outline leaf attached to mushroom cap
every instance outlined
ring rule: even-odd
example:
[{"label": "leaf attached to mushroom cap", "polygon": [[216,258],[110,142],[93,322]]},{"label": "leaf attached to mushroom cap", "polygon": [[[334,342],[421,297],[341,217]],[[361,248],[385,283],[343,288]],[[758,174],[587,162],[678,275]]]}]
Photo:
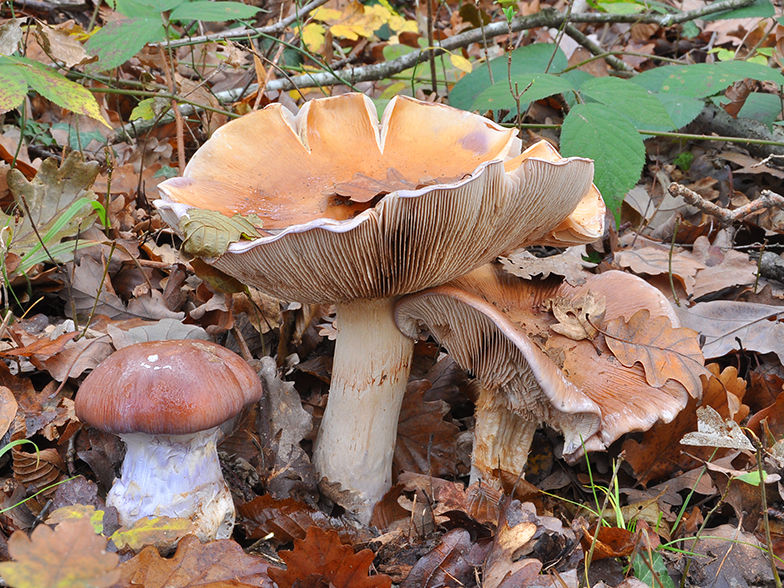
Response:
[{"label": "leaf attached to mushroom cap", "polygon": [[650,312],[644,309],[635,313],[627,324],[621,316],[607,323],[604,331],[607,345],[618,360],[626,367],[632,367],[637,361],[643,365],[648,385],[659,388],[669,379],[673,379],[681,383],[691,395],[697,397],[701,389],[700,374],[709,378],[713,375],[705,367],[696,332],[685,327],[673,328],[666,317],[650,318]]},{"label": "leaf attached to mushroom cap", "polygon": [[254,239],[262,236],[257,227],[262,227],[262,220],[256,215],[243,216],[239,214],[229,217],[217,211],[198,209],[190,209],[187,215],[183,216],[179,223],[179,229],[184,237],[182,250],[194,257],[216,258],[226,252],[230,244],[243,238]]},{"label": "leaf attached to mushroom cap", "polygon": [[586,294],[576,299],[565,297],[557,297],[546,300],[545,305],[554,315],[559,322],[549,327],[554,331],[576,341],[587,339],[592,339],[597,336],[604,317],[606,303],[606,299],[603,295],[597,297],[589,290]]}]

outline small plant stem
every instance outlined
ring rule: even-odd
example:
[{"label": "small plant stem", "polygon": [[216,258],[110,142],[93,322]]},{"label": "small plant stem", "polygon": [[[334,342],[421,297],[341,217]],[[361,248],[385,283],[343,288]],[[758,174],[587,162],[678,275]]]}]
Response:
[{"label": "small plant stem", "polygon": [[[427,7],[427,34],[428,46],[432,48],[434,46],[433,25],[434,27],[433,16],[432,0],[425,0]],[[436,61],[435,63],[436,56],[434,51],[429,51],[429,61],[431,77],[431,83],[432,93],[437,95],[437,80]]]},{"label": "small plant stem", "polygon": [[[183,176],[185,169],[184,124],[182,114],[181,114],[176,100],[172,98],[171,102],[176,124],[177,147],[178,157],[178,164],[180,175]],[[176,95],[176,90],[172,73],[165,48],[162,44],[159,48],[159,50],[163,64],[163,68],[167,84],[172,95]]]},{"label": "small plant stem", "polygon": [[487,48],[487,38],[484,21],[482,17],[482,10],[478,1],[479,0],[475,0],[475,5],[477,12],[480,25],[482,40],[482,46],[486,64],[488,69],[490,84],[494,86],[494,77],[490,63],[489,54]]},{"label": "small plant stem", "polygon": [[673,231],[673,235],[668,255],[668,272],[669,282],[675,304],[679,307],[681,306],[675,287],[674,283],[672,267],[672,262],[676,239],[681,220],[679,215],[676,219],[675,227]]},{"label": "small plant stem", "polygon": [[97,307],[108,273],[108,269],[116,247],[116,242],[113,240],[110,250],[108,259],[106,261],[104,269],[95,298],[94,303],[83,330],[79,337],[84,337],[95,314]]},{"label": "small plant stem", "polygon": [[599,531],[605,510],[610,498],[610,490],[617,476],[624,459],[623,451],[618,458],[606,493],[597,519],[596,530],[594,534],[590,549],[585,559],[584,570],[586,586],[590,588],[590,582],[588,578],[588,572],[598,538]]},{"label": "small plant stem", "polygon": [[759,483],[761,504],[768,556],[774,581],[777,588],[782,588],[782,584],[775,561],[776,556],[773,550],[768,513],[765,479],[765,472],[763,466],[763,448],[764,436],[762,442],[752,431],[748,430],[748,436],[754,446],[758,472],[760,479]]}]

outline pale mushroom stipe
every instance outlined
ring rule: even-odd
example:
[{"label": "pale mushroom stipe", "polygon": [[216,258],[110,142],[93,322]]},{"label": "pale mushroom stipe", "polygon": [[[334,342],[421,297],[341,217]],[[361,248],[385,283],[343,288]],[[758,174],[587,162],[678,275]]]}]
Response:
[{"label": "pale mushroom stipe", "polygon": [[604,204],[592,182],[594,162],[581,158],[562,158],[544,141],[521,153],[516,133],[480,116],[441,105],[398,96],[389,103],[379,123],[374,103],[362,94],[350,94],[307,102],[296,116],[277,103],[227,124],[199,149],[186,168],[184,176],[160,184],[162,199],[154,202],[164,220],[176,229],[193,208],[258,216],[263,222],[263,237],[232,243],[224,254],[206,261],[230,275],[280,299],[308,303],[336,303],[338,331],[329,399],[314,448],[314,463],[320,475],[354,494],[352,509],[367,522],[374,505],[391,486],[391,469],[399,412],[411,364],[413,341],[396,328],[393,308],[399,296],[442,284],[519,247],[532,244],[573,244],[591,242],[603,234]]},{"label": "pale mushroom stipe", "polygon": [[162,516],[188,518],[194,522],[192,532],[203,541],[230,537],[234,522],[235,510],[231,495],[222,474],[216,448],[220,425],[240,413],[245,406],[257,402],[263,394],[261,383],[253,369],[240,357],[220,345],[206,341],[189,339],[158,341],[134,344],[117,351],[102,363],[84,380],[76,396],[75,409],[79,419],[101,430],[116,434],[126,443],[126,451],[120,477],[116,479],[106,498],[107,504],[117,508],[121,525],[130,526],[141,518]]}]

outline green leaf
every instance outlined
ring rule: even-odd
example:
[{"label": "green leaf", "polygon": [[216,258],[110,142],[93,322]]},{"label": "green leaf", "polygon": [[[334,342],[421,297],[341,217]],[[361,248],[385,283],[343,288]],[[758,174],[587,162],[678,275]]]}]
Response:
[{"label": "green leaf", "polygon": [[108,70],[119,66],[135,55],[148,43],[161,41],[165,39],[165,33],[160,15],[153,17],[135,17],[111,22],[93,35],[84,47],[91,55],[98,55],[99,60],[85,67],[89,72],[98,72]]},{"label": "green leaf", "polygon": [[592,103],[577,105],[572,109],[563,122],[561,137],[561,151],[564,156],[579,156],[591,158],[595,161],[595,182],[608,206],[618,218],[622,201],[625,195],[638,181],[645,161],[645,149],[642,138],[631,123],[627,119],[620,117],[611,109],[601,104]]},{"label": "green leaf", "polygon": [[719,93],[738,80],[746,78],[762,81],[772,81],[780,85],[784,85],[784,76],[771,68],[754,63],[739,61],[727,61],[710,64],[696,64],[685,66],[662,66],[642,73],[632,78],[633,82],[652,92],[672,93],[691,98],[704,98]]},{"label": "green leaf", "polygon": [[[511,54],[512,60],[511,73],[512,77],[529,73],[544,73],[552,57],[552,63],[548,71],[552,73],[562,72],[569,64],[562,50],[553,44],[537,43],[514,50]],[[470,110],[480,93],[491,85],[487,64],[476,65],[474,71],[460,79],[449,94],[450,105],[465,110]],[[490,66],[493,73],[493,81],[497,84],[504,82],[508,84],[508,72],[507,55],[490,60]]]},{"label": "green leaf", "polygon": [[651,551],[650,568],[646,562],[648,558],[648,551],[641,549],[642,553],[637,554],[633,561],[634,574],[637,579],[653,588],[676,588],[668,573],[661,553],[657,551]]},{"label": "green leaf", "polygon": [[[574,90],[573,85],[566,80],[552,74],[537,73],[516,74],[511,78],[513,86],[517,85],[517,91],[524,92],[520,98],[521,106],[556,94],[567,93]],[[508,80],[504,79],[482,91],[471,106],[470,110],[497,110],[506,109],[511,110],[516,109],[517,105],[510,89]]]},{"label": "green leaf", "polygon": [[782,111],[780,98],[774,94],[752,92],[747,98],[743,106],[738,115],[741,118],[745,118],[755,120],[764,123],[770,128]]},{"label": "green leaf", "polygon": [[187,0],[135,0],[136,3],[141,6],[147,7],[151,15],[173,10],[179,7],[187,2]]},{"label": "green leaf", "polygon": [[[748,484],[752,486],[758,487],[760,483],[760,472],[757,470],[753,470],[742,474],[733,478],[735,479]],[[763,480],[767,480],[768,475],[766,471],[762,471],[763,477],[762,475]]]},{"label": "green leaf", "polygon": [[744,18],[768,18],[775,15],[775,8],[769,0],[756,0],[751,5],[734,10],[725,11],[708,15],[702,18],[707,21]]},{"label": "green leaf", "polygon": [[21,104],[27,93],[28,86],[26,78],[22,69],[24,66],[17,64],[5,64],[0,67],[0,113],[8,112]]},{"label": "green leaf", "polygon": [[700,30],[698,26],[692,21],[688,21],[682,24],[681,36],[686,39],[691,39],[695,38],[700,35]]},{"label": "green leaf", "polygon": [[666,125],[668,129],[674,128],[673,122],[661,101],[654,95],[640,86],[626,80],[607,76],[590,80],[582,85],[580,89],[581,93],[611,108],[635,122],[641,122],[643,126],[635,125],[639,128],[647,128],[651,125]]},{"label": "green leaf", "polygon": [[243,237],[250,239],[259,238],[261,234],[256,227],[261,227],[262,220],[255,215],[244,216],[236,214],[232,218],[215,211],[198,209],[189,209],[186,216],[180,219],[179,228],[184,238],[182,250],[194,257],[202,257],[206,258],[217,257],[225,253],[231,243],[239,241]]},{"label": "green leaf", "polygon": [[642,4],[635,2],[604,1],[597,3],[598,8],[609,13],[616,14],[635,14],[643,11],[647,8]]},{"label": "green leaf", "polygon": [[236,2],[228,1],[215,2],[205,1],[197,1],[182,4],[173,11],[170,16],[170,20],[196,20],[208,22],[220,22],[232,20],[252,18],[260,9],[260,8]]},{"label": "green leaf", "polygon": [[[694,120],[702,111],[705,105],[702,100],[683,96],[672,93],[659,93],[655,97],[662,103],[668,114],[676,129],[680,129]],[[664,131],[668,128],[659,128],[654,126],[647,129],[648,130]]]},{"label": "green leaf", "polygon": [[[85,115],[95,119],[110,127],[101,114],[97,101],[89,91],[79,84],[67,79],[67,78],[37,61],[20,57],[14,57],[13,61],[18,62],[21,66],[20,71],[29,86],[50,101],[77,114]],[[13,60],[6,58],[2,58],[0,65],[6,65]]]}]

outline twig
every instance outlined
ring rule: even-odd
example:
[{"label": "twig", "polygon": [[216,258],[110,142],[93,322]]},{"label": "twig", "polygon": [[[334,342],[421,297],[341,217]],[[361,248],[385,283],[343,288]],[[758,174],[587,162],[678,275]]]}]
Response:
[{"label": "twig", "polygon": [[214,41],[238,38],[246,38],[250,34],[251,36],[264,34],[271,35],[275,35],[283,31],[298,19],[322,5],[329,0],[313,0],[291,15],[283,19],[272,25],[258,28],[253,28],[245,27],[212,34],[186,38],[152,45],[162,45],[171,48],[194,44],[199,44]]},{"label": "twig", "polygon": [[[521,31],[541,27],[551,28],[560,26],[565,18],[564,14],[552,8],[546,8],[534,14],[514,18],[510,24],[506,21],[493,23],[448,38],[431,47],[409,53],[394,60],[378,64],[348,68],[331,72],[309,73],[285,79],[272,80],[267,85],[266,91],[278,91],[344,84],[348,80],[352,83],[384,79],[413,67],[429,58],[431,53],[435,56],[498,36]],[[696,19],[706,15],[751,5],[755,0],[721,0],[701,9],[685,12],[678,15],[601,14],[585,13],[571,15],[570,23],[646,23],[668,26]],[[235,101],[258,90],[258,84],[251,84],[244,88],[237,88],[215,94],[221,102]],[[141,134],[151,127],[147,120],[126,125],[116,131],[119,139]],[[192,106],[183,105],[179,109],[185,117],[195,111]],[[313,2],[304,7],[303,11],[317,7]],[[249,32],[244,28],[240,36],[245,37]]]},{"label": "twig", "polygon": [[608,53],[584,34],[571,23],[567,23],[564,29],[565,33],[595,56],[603,56],[607,63],[617,70],[626,71],[632,71],[633,68],[620,59]]},{"label": "twig", "polygon": [[709,215],[716,217],[722,226],[726,227],[735,222],[760,213],[768,209],[776,207],[784,209],[784,197],[769,190],[762,191],[760,197],[734,210],[730,210],[705,200],[702,196],[680,184],[672,183],[669,188],[670,194],[675,197],[680,196],[689,204]]}]

